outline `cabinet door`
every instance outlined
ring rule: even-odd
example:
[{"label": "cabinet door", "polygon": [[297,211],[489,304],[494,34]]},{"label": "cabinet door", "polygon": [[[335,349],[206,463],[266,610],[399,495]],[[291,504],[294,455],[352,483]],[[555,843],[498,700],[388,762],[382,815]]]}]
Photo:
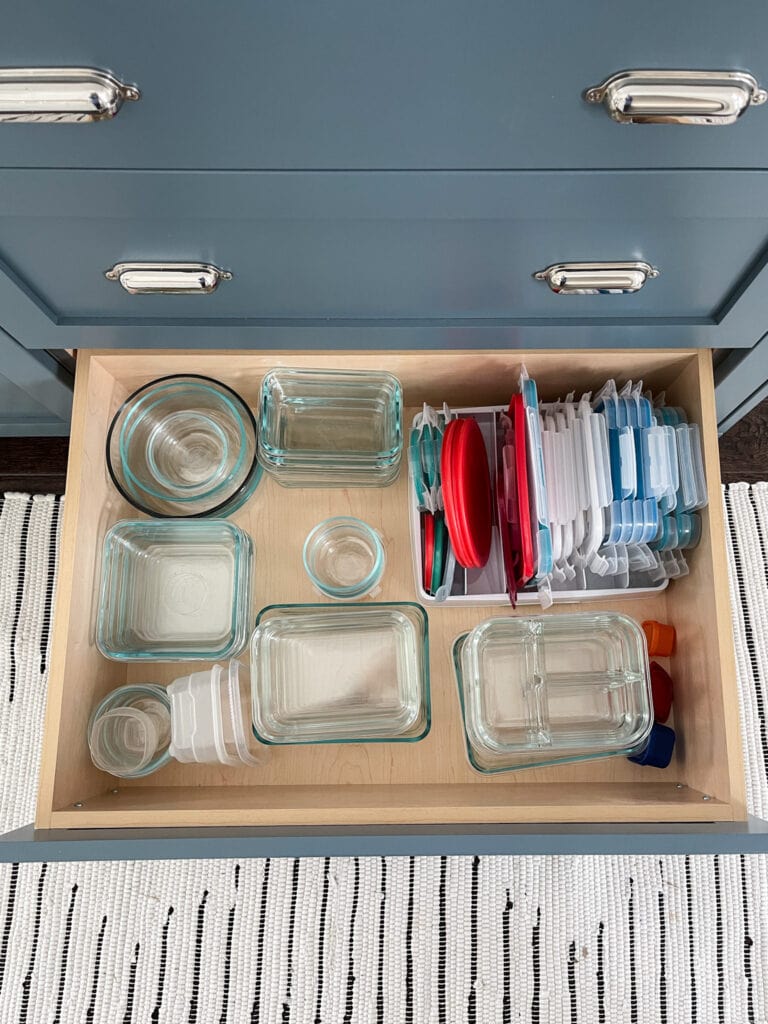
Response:
[{"label": "cabinet door", "polygon": [[392,0],[381,4],[347,0],[229,0],[223,9],[202,0],[94,4],[85,0],[31,0],[5,6],[0,44],[0,67],[92,67],[105,69],[142,91],[139,102],[126,102],[115,118],[96,124],[0,124],[0,166],[35,167],[197,169],[472,169],[680,167],[768,168],[768,105],[751,109],[726,128],[615,124],[603,107],[587,104],[583,93],[621,69],[749,70],[763,87],[768,86],[768,6],[761,0],[744,0],[726,7],[714,0],[649,0],[637,11],[603,0],[518,3],[503,0]]},{"label": "cabinet door", "polygon": [[[765,251],[768,241],[768,177],[754,172],[684,175],[674,172],[388,174],[356,173],[275,174],[1,171],[0,176],[0,307],[4,328],[29,348],[137,347],[421,347],[748,346],[764,331]],[[634,291],[611,295],[610,276],[590,294],[567,294],[534,276],[562,262],[609,264],[623,260],[645,262],[659,272]],[[214,265],[231,277],[212,290],[195,279],[188,294],[138,294],[105,275],[125,262],[161,267],[161,281],[176,292],[178,264]]]},{"label": "cabinet door", "polygon": [[71,375],[55,360],[45,352],[30,352],[19,345],[0,329],[0,436],[42,436],[64,435],[69,432],[73,380]]},{"label": "cabinet door", "polygon": [[720,434],[728,430],[757,405],[768,397],[768,333],[750,350],[735,350],[726,356],[715,371],[718,429]]}]

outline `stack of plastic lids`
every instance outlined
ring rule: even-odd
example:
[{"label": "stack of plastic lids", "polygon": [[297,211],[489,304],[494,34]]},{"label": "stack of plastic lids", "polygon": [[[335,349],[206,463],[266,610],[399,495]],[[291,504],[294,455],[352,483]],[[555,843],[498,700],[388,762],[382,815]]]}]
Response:
[{"label": "stack of plastic lids", "polygon": [[451,414],[445,405],[440,412],[425,404],[414,419],[409,437],[408,456],[410,481],[420,515],[423,554],[420,575],[425,592],[442,599],[449,594],[456,567],[456,555],[449,541],[445,520],[441,473],[441,460],[444,435]]},{"label": "stack of plastic lids", "polygon": [[548,489],[553,556],[552,589],[590,589],[596,576],[622,590],[644,580],[657,581],[686,574],[688,570],[683,551],[698,545],[702,526],[696,511],[708,502],[698,426],[687,423],[683,411],[653,404],[652,395],[643,392],[642,382],[629,382],[619,391],[610,379],[594,399],[587,393],[577,402],[572,394],[563,401],[541,404],[546,485]]},{"label": "stack of plastic lids", "polygon": [[442,409],[441,413],[427,406],[415,418],[409,444],[411,492],[420,515],[421,536],[414,535],[414,550],[421,562],[417,567],[425,593],[438,601],[456,597],[457,565],[465,569],[465,587],[472,573],[473,592],[494,599],[507,595],[513,605],[521,592],[537,591],[541,605],[547,608],[558,591],[571,598],[581,592],[652,590],[689,571],[684,552],[700,543],[702,525],[697,511],[708,502],[699,427],[688,423],[683,410],[665,405],[663,396],[643,392],[643,383],[629,381],[619,390],[610,379],[594,397],[590,392],[540,404],[536,385],[523,368],[508,407]]}]

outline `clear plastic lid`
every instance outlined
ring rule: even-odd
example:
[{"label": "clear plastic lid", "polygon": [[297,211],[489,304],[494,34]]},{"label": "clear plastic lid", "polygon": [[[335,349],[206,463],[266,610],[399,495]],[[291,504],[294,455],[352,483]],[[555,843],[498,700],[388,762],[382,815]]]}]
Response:
[{"label": "clear plastic lid", "polygon": [[609,447],[614,500],[624,500],[635,497],[637,491],[637,471],[634,432],[630,426],[609,430]]},{"label": "clear plastic lid", "polygon": [[241,763],[248,766],[260,766],[270,757],[270,750],[258,742],[254,737],[251,725],[251,709],[250,678],[243,665],[237,659],[231,659],[226,672],[220,675],[221,713],[224,744],[227,753],[234,763]]},{"label": "clear plastic lid", "polygon": [[110,692],[91,713],[88,728],[88,741],[92,761],[96,767],[117,777],[130,778],[144,777],[157,770],[169,761],[170,721],[170,707],[166,688],[156,683],[123,685]]},{"label": "clear plastic lid", "polygon": [[528,377],[524,366],[521,370],[520,387],[526,411],[526,433],[528,454],[530,510],[532,523],[536,525],[533,536],[536,559],[536,579],[543,582],[552,572],[552,550],[549,526],[549,517],[546,480],[544,466],[541,424],[539,415],[537,391],[535,382]]},{"label": "clear plastic lid", "polygon": [[89,748],[94,765],[102,770],[119,777],[130,777],[141,773],[151,762],[161,744],[160,733],[154,716],[137,707],[118,707],[106,712],[96,719],[90,731]]},{"label": "clear plastic lid", "polygon": [[679,478],[678,507],[681,511],[690,511],[698,509],[706,505],[708,500],[699,425],[683,423],[675,427],[679,467]]},{"label": "clear plastic lid", "polygon": [[171,730],[172,734],[171,753],[175,759],[183,763],[229,763],[223,740],[220,709],[219,682],[222,667],[215,665],[212,669],[200,671],[175,680],[167,687],[171,703]]}]

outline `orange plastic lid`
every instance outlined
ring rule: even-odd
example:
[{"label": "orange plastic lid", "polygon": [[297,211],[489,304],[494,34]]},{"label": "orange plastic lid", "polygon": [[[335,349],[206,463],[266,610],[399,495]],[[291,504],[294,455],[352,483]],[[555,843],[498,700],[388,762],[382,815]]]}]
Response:
[{"label": "orange plastic lid", "polygon": [[646,620],[641,624],[646,636],[648,648],[649,657],[669,657],[675,649],[676,633],[673,626],[653,620]]}]

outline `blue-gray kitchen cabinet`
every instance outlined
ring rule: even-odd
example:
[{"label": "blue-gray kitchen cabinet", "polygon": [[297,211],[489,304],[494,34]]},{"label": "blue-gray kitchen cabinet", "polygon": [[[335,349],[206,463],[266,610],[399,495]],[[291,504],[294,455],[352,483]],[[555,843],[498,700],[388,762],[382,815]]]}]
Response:
[{"label": "blue-gray kitchen cabinet", "polygon": [[[0,170],[0,322],[11,335],[30,348],[111,347],[258,348],[655,347],[748,347],[765,332],[768,241],[768,172],[646,172],[266,173]],[[634,294],[558,295],[533,274],[561,261],[616,261],[643,260],[660,271]],[[212,263],[233,275],[210,294],[131,294],[104,274],[122,261]]]},{"label": "blue-gray kitchen cabinet", "polygon": [[32,352],[25,349],[0,329],[0,436],[68,435],[72,396],[72,374],[46,352]]},{"label": "blue-gray kitchen cabinet", "polygon": [[623,68],[749,70],[764,88],[768,83],[768,7],[760,0],[745,0],[727,7],[715,0],[647,0],[639,11],[627,10],[608,0],[577,4],[566,0],[524,4],[500,0],[392,0],[380,4],[348,0],[232,0],[218,7],[202,0],[94,4],[91,0],[29,0],[6,10],[0,40],[0,67],[91,66],[107,69],[142,92],[140,101],[126,103],[114,119],[94,125],[0,125],[0,166],[32,167],[273,170],[422,169],[768,168],[768,107],[754,107],[729,129],[675,130],[664,126],[624,127],[613,122],[603,108],[585,103],[583,92]]}]

